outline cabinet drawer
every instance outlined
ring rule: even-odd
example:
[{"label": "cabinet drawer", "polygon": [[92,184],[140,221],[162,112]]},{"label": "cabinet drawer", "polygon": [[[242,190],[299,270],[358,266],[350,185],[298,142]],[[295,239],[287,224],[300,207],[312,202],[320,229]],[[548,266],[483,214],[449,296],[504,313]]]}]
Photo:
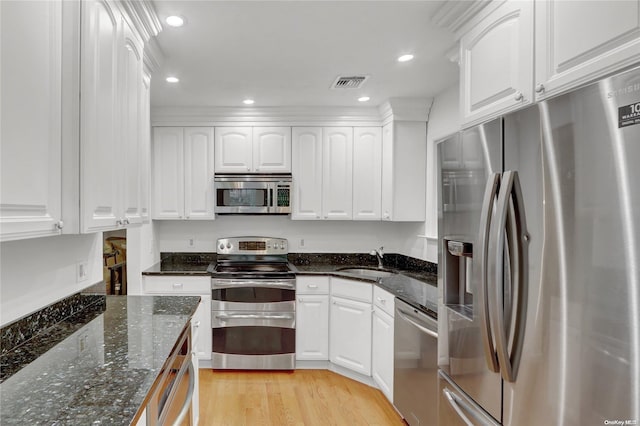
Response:
[{"label": "cabinet drawer", "polygon": [[208,294],[211,290],[211,279],[208,277],[189,277],[188,276],[143,276],[143,292],[147,294],[174,294],[178,295],[193,294]]},{"label": "cabinet drawer", "polygon": [[304,277],[298,276],[296,279],[296,292],[299,294],[329,294],[329,277],[321,276],[310,276]]},{"label": "cabinet drawer", "polygon": [[368,303],[372,303],[372,290],[373,284],[359,281],[336,278],[331,278],[331,295],[338,296],[354,300],[362,301]]},{"label": "cabinet drawer", "polygon": [[377,286],[374,286],[373,293],[373,302],[375,306],[381,309],[392,317],[394,316],[394,308],[395,296],[387,291]]}]

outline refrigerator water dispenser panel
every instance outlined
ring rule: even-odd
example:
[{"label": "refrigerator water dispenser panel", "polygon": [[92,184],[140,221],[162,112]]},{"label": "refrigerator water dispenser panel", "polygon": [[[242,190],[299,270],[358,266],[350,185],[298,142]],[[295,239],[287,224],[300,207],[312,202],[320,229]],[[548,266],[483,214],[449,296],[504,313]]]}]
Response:
[{"label": "refrigerator water dispenser panel", "polygon": [[473,244],[469,242],[443,239],[445,249],[444,254],[444,300],[446,305],[450,308],[470,319],[473,317],[473,297],[472,282],[473,260]]}]

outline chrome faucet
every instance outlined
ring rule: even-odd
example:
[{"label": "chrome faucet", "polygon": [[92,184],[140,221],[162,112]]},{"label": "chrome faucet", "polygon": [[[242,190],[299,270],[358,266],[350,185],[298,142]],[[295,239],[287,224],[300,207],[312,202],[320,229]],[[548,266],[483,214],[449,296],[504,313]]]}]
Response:
[{"label": "chrome faucet", "polygon": [[378,268],[383,268],[383,258],[384,254],[383,252],[383,248],[382,246],[378,249],[371,250],[370,255],[374,255],[377,257],[378,263]]}]

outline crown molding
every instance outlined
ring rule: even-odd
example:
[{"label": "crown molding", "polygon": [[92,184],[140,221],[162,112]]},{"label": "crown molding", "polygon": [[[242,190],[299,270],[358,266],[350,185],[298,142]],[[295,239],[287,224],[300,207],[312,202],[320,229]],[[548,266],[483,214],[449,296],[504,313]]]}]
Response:
[{"label": "crown molding", "polygon": [[150,76],[157,71],[161,66],[164,59],[164,54],[154,37],[149,42],[145,44],[143,58],[143,63],[146,71]]},{"label": "crown molding", "polygon": [[162,26],[159,18],[152,4],[149,0],[121,0],[121,4],[138,32],[142,38],[145,44],[154,37],[156,37],[162,30]]},{"label": "crown molding", "polygon": [[465,1],[460,1],[448,0],[436,10],[430,21],[439,27],[447,29],[455,34],[458,39],[461,35],[461,29],[465,26],[488,5],[493,2],[501,3],[502,1],[487,0]]},{"label": "crown molding", "polygon": [[389,100],[380,105],[378,109],[382,122],[385,124],[392,121],[416,121],[427,122],[430,110],[433,102],[433,98],[390,98]]},{"label": "crown molding", "polygon": [[243,124],[258,125],[262,124],[275,125],[302,125],[309,126],[330,123],[337,125],[380,125],[380,116],[376,107],[306,107],[169,107],[151,107],[151,122],[153,126],[205,125],[207,126]]}]

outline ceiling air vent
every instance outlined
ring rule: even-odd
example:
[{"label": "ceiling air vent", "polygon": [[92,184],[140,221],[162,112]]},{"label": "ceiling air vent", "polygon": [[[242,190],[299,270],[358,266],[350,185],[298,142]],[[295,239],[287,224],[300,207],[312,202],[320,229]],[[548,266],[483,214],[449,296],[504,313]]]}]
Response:
[{"label": "ceiling air vent", "polygon": [[339,76],[334,82],[331,87],[331,89],[355,89],[360,88],[363,84],[370,76]]}]

